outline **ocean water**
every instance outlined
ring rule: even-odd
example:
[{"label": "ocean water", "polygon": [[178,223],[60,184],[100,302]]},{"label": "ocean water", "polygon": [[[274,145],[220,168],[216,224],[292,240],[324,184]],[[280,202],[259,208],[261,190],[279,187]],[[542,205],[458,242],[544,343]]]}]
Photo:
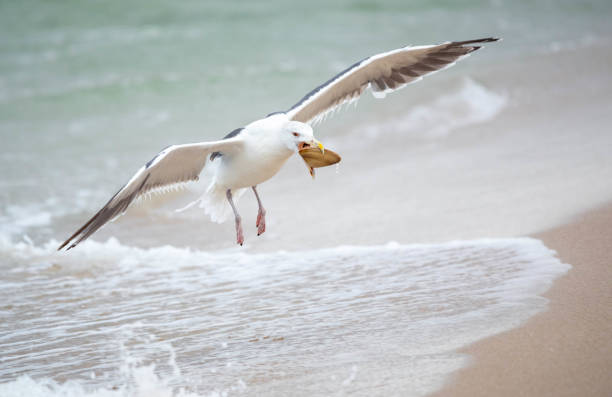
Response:
[{"label": "ocean water", "polygon": [[[612,84],[608,68],[612,58],[611,2],[605,1],[498,1],[269,2],[77,2],[25,1],[1,2],[0,8],[0,396],[84,396],[381,395],[422,396],[439,387],[470,359],[455,351],[475,341],[518,325],[547,306],[542,293],[569,268],[538,240],[523,237],[612,198],[612,137],[609,133]],[[273,111],[287,109],[305,93],[359,58],[397,47],[489,36],[504,37],[454,67],[379,101],[366,94],[355,109],[348,109],[314,129],[317,137],[344,157],[338,168],[322,169],[313,183],[301,163],[294,158],[277,177],[258,188],[268,211],[268,231],[258,239],[254,234],[255,201],[246,194],[239,205],[247,227],[245,247],[234,247],[233,224],[212,224],[199,209],[175,212],[203,191],[205,183],[142,204],[68,254],[53,249],[90,216],[146,161],[168,144],[213,139]]]},{"label": "ocean water", "polygon": [[3,242],[0,252],[11,267],[5,270],[0,295],[0,341],[3,352],[0,369],[0,395],[153,395],[252,395],[375,394],[417,396],[441,384],[444,375],[467,361],[452,350],[517,324],[545,306],[545,300],[537,295],[549,286],[550,280],[569,269],[536,239],[514,239],[480,240],[427,245],[343,246],[322,250],[252,254],[236,251],[215,253],[164,246],[148,249],[124,246],[114,239],[106,243],[87,242],[72,254],[54,252],[55,244],[38,247],[24,243],[16,245]]}]

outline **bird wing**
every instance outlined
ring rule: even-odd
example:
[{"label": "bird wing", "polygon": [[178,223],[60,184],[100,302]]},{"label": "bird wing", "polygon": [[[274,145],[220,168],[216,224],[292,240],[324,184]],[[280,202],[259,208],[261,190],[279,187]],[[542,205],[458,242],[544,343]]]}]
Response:
[{"label": "bird wing", "polygon": [[70,244],[67,249],[71,249],[90,236],[110,220],[122,215],[133,201],[145,194],[164,190],[174,185],[197,180],[207,160],[208,155],[213,152],[229,153],[241,150],[243,146],[243,140],[239,137],[234,137],[226,140],[169,146],[160,152],[136,172],[126,185],[121,188],[97,213],[58,248],[60,250]]},{"label": "bird wing", "polygon": [[498,38],[484,38],[469,41],[451,42],[435,45],[402,48],[379,54],[366,58],[354,64],[307,94],[287,112],[289,119],[309,123],[316,123],[320,121],[330,112],[344,104],[356,101],[365,90],[370,86],[375,97],[383,97],[389,92],[394,91],[419,80],[426,75],[451,66],[459,59],[480,48],[482,43],[498,41]]}]

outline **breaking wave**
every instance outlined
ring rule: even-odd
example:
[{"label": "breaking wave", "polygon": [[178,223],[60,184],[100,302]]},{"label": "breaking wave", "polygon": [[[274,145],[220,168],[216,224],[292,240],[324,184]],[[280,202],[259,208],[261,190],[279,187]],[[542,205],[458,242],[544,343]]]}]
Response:
[{"label": "breaking wave", "polygon": [[466,364],[466,358],[453,351],[478,340],[516,326],[547,306],[541,295],[556,277],[569,270],[540,241],[528,238],[458,241],[440,244],[349,246],[297,252],[250,253],[244,249],[209,252],[169,246],[139,248],[124,245],[114,238],[103,243],[87,241],[68,253],[55,251],[57,240],[38,246],[29,241],[14,242],[4,237],[0,242],[4,278],[0,282],[0,347],[4,353],[0,370],[0,396],[169,396],[282,395],[292,389],[294,395],[353,393],[370,385],[373,379],[386,379],[382,394],[425,395],[440,386],[448,374]]}]

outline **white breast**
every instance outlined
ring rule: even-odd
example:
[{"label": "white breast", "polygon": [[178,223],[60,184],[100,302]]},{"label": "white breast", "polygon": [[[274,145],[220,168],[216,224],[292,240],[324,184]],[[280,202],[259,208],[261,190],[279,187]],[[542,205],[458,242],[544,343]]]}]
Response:
[{"label": "white breast", "polygon": [[244,149],[234,155],[223,155],[215,177],[215,183],[227,189],[238,189],[257,185],[269,179],[276,174],[294,152],[281,140],[282,129],[287,120],[283,113],[253,122],[245,127],[241,134],[244,138]]}]

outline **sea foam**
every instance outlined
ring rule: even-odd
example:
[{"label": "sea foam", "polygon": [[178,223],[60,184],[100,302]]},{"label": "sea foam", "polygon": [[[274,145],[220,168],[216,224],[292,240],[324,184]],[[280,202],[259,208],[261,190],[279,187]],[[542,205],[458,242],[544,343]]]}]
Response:
[{"label": "sea foam", "polygon": [[448,374],[466,364],[466,358],[454,351],[481,338],[513,328],[547,306],[541,295],[554,279],[568,270],[538,239],[517,238],[406,245],[393,242],[378,246],[344,246],[311,251],[252,253],[245,249],[210,252],[169,246],[145,248],[127,246],[114,239],[103,243],[88,241],[67,253],[55,252],[56,240],[40,246],[27,242],[0,241],[0,254],[7,259],[0,287],[0,347],[3,352],[0,380],[1,395],[63,395],[126,396],[237,395],[297,395],[357,393],[376,383],[385,394],[421,396],[441,386]]},{"label": "sea foam", "polygon": [[414,137],[429,139],[443,137],[456,129],[474,124],[490,121],[500,113],[508,103],[508,99],[505,94],[494,91],[488,88],[472,79],[467,78],[457,87],[452,89],[431,102],[416,106],[386,121],[378,120],[374,123],[365,125],[359,132],[365,137],[375,138],[389,131],[401,131],[403,135],[407,133]]}]

